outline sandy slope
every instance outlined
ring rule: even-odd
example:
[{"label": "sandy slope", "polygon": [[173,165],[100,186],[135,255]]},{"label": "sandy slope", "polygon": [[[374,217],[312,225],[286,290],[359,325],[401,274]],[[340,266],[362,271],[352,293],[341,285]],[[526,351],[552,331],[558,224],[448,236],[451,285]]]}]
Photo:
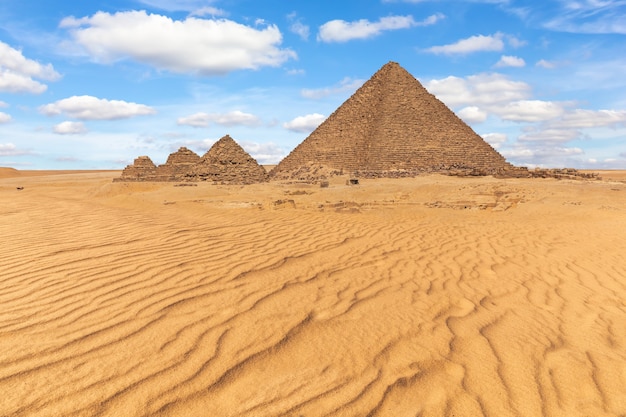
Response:
[{"label": "sandy slope", "polygon": [[328,189],[303,185],[231,186],[111,183],[112,173],[0,178],[0,415],[5,416],[417,416],[624,416],[626,411],[626,185],[617,175],[612,181],[582,182],[429,176],[414,179],[368,181],[350,188],[337,178]]}]

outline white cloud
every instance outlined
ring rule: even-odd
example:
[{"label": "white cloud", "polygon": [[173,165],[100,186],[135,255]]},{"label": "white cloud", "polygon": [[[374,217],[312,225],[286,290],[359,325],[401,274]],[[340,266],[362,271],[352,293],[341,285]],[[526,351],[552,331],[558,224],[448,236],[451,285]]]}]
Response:
[{"label": "white cloud", "polygon": [[27,76],[0,68],[0,92],[15,93],[24,93],[41,94],[47,90],[47,86]]},{"label": "white cloud", "polygon": [[206,16],[215,16],[213,17],[225,16],[229,14],[225,11],[221,9],[214,7],[209,6],[205,6],[198,9],[194,10],[190,13],[190,16],[197,16],[201,17]]},{"label": "white cloud", "polygon": [[588,128],[607,127],[626,126],[626,110],[593,110],[577,109],[566,113],[559,121],[555,122],[561,126],[565,126],[571,128]]},{"label": "white cloud", "polygon": [[535,64],[538,68],[539,67],[547,69],[552,69],[556,68],[556,64],[552,62],[542,59]]},{"label": "white cloud", "polygon": [[300,22],[296,22],[292,24],[291,23],[290,29],[291,31],[299,36],[304,40],[308,40],[308,38],[310,34],[310,27]]},{"label": "white cloud", "polygon": [[575,147],[566,147],[555,145],[536,143],[525,143],[523,144],[518,144],[513,148],[499,151],[505,158],[517,165],[523,165],[531,168],[536,167],[559,167],[580,166],[582,161],[580,157],[585,153],[581,148]]},{"label": "white cloud", "polygon": [[518,39],[517,37],[511,35],[507,35],[506,38],[510,46],[517,49],[526,45],[527,45],[527,42],[523,40]]},{"label": "white cloud", "polygon": [[192,12],[196,10],[200,9],[204,7],[209,3],[214,3],[214,0],[138,0],[140,3],[156,8],[163,10],[170,11],[183,11]]},{"label": "white cloud", "polygon": [[56,72],[51,64],[43,65],[36,61],[24,57],[21,51],[15,49],[0,40],[0,92],[17,93],[27,93],[40,94],[47,90],[46,85],[34,79],[35,78],[47,81],[57,81],[61,76]]},{"label": "white cloud", "polygon": [[543,128],[534,129],[525,134],[519,136],[518,140],[524,142],[554,143],[557,142],[566,142],[571,141],[580,137],[580,132],[573,129],[544,128]]},{"label": "white cloud", "polygon": [[319,89],[301,89],[301,95],[306,98],[313,99],[320,99],[332,95],[336,94],[340,94],[348,92],[352,93],[362,86],[365,80],[359,79],[353,79],[349,77],[345,77],[338,85],[331,87],[327,87]]},{"label": "white cloud", "polygon": [[424,84],[425,88],[443,102],[452,107],[460,105],[479,106],[496,106],[528,98],[530,94],[531,89],[529,85],[523,82],[510,80],[506,76],[495,73],[493,74],[480,74],[469,76],[465,78],[450,76],[444,79],[428,81]]},{"label": "white cloud", "polygon": [[10,122],[12,119],[12,118],[9,114],[2,112],[0,112],[0,124],[2,124]]},{"label": "white cloud", "polygon": [[244,150],[250,154],[259,164],[276,164],[285,157],[288,153],[285,149],[273,143],[262,143],[243,141],[240,144]]},{"label": "white cloud", "polygon": [[425,51],[437,54],[451,55],[456,54],[466,54],[484,51],[502,51],[504,47],[503,39],[504,35],[501,33],[495,33],[497,34],[487,36],[483,35],[477,35],[464,39],[460,40],[455,43],[441,46],[434,46],[426,49]]},{"label": "white cloud", "polygon": [[356,39],[365,39],[374,37],[379,35],[385,31],[403,29],[419,26],[429,26],[446,17],[441,14],[436,14],[431,16],[420,22],[415,21],[412,16],[394,16],[382,17],[376,22],[371,22],[365,19],[352,22],[348,22],[343,20],[332,20],[320,26],[317,40],[324,42],[345,42]]},{"label": "white cloud", "polygon": [[300,132],[309,133],[316,129],[327,117],[318,113],[311,114],[297,117],[289,122],[284,123],[283,126],[285,129],[296,132]]},{"label": "white cloud", "polygon": [[469,106],[465,107],[457,112],[458,116],[466,122],[469,123],[479,123],[483,122],[487,119],[488,115],[485,111],[475,106]]},{"label": "white cloud", "polygon": [[290,75],[303,75],[307,72],[303,69],[289,69],[288,71],[287,69],[287,74]]},{"label": "white cloud", "polygon": [[88,132],[86,128],[82,122],[65,121],[54,126],[54,133],[63,135],[76,134],[80,134]]},{"label": "white cloud", "polygon": [[523,67],[527,64],[526,63],[523,59],[515,56],[511,56],[503,55],[500,59],[494,66],[498,68],[503,67]]},{"label": "white cloud", "polygon": [[65,114],[71,117],[83,120],[112,120],[129,118],[137,116],[153,114],[157,112],[151,107],[144,105],[125,101],[100,99],[92,96],[74,96],[49,104],[39,107],[40,112],[49,116]]},{"label": "white cloud", "polygon": [[208,127],[210,123],[215,123],[224,126],[258,126],[261,122],[257,116],[239,111],[234,111],[227,113],[207,113],[201,112],[185,117],[180,118],[177,120],[177,124],[182,125],[187,125],[195,127]]},{"label": "white cloud", "polygon": [[310,27],[302,23],[297,17],[297,13],[293,12],[288,15],[287,18],[291,23],[290,27],[290,31],[296,34],[306,41],[309,37],[310,33]]},{"label": "white cloud", "polygon": [[0,108],[4,108],[9,107],[9,104],[3,101],[0,101]]},{"label": "white cloud", "polygon": [[23,151],[19,150],[15,144],[11,143],[0,143],[0,156],[14,156],[27,154],[28,152]]},{"label": "white cloud", "polygon": [[499,149],[502,144],[506,142],[508,138],[506,134],[498,133],[489,133],[481,135],[485,141],[489,143],[494,149]]},{"label": "white cloud", "polygon": [[0,40],[0,66],[4,69],[12,71],[23,75],[42,79],[48,81],[55,81],[60,78],[60,74],[56,72],[51,64],[43,65],[33,60],[28,59],[23,56],[22,52],[11,47]]},{"label": "white cloud", "polygon": [[512,102],[492,108],[492,112],[496,114],[504,120],[519,122],[539,122],[557,118],[565,114],[564,105],[569,103],[562,103],[537,100],[522,100]]},{"label": "white cloud", "polygon": [[561,8],[554,13],[554,17],[544,23],[545,28],[556,31],[575,33],[600,34],[626,34],[626,22],[624,18],[624,6],[625,2],[622,0],[588,0],[568,1],[562,0],[556,3],[561,5]]},{"label": "white cloud", "polygon": [[63,19],[60,26],[69,30],[75,42],[83,48],[87,54],[97,61],[108,62],[129,58],[159,68],[178,73],[192,73],[204,75],[213,75],[241,69],[256,69],[266,66],[279,66],[297,55],[292,50],[278,48],[282,41],[282,35],[276,25],[270,25],[262,29],[246,26],[229,20],[202,19],[189,17],[184,20],[174,20],[166,16],[154,14],[148,14],[144,11],[128,11],[113,14],[99,12],[90,17],[78,18],[71,17]]}]

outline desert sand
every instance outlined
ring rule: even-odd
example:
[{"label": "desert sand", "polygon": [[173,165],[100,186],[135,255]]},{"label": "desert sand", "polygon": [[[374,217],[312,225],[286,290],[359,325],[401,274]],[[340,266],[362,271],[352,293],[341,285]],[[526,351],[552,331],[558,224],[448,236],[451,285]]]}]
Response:
[{"label": "desert sand", "polygon": [[0,416],[12,416],[625,416],[626,408],[626,173],[604,173],[601,181],[529,179],[462,178],[432,175],[408,179],[362,180],[358,186],[345,185],[345,177],[332,179],[328,188],[304,184],[269,183],[244,186],[195,185],[179,186],[175,183],[112,183],[121,172],[27,174],[6,168],[0,172]]}]

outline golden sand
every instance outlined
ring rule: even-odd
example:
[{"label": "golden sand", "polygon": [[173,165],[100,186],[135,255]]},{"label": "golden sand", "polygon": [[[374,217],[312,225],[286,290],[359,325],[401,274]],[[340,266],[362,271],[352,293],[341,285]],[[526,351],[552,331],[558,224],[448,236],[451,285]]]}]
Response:
[{"label": "golden sand", "polygon": [[397,180],[363,180],[359,186],[345,186],[345,177],[332,180],[329,188],[299,184],[266,184],[246,186],[176,186],[171,183],[111,183],[119,173],[63,173],[29,176],[3,168],[0,177],[0,416],[11,416],[622,416],[626,413],[626,174],[614,173],[597,182],[542,179],[453,178],[436,175]]}]

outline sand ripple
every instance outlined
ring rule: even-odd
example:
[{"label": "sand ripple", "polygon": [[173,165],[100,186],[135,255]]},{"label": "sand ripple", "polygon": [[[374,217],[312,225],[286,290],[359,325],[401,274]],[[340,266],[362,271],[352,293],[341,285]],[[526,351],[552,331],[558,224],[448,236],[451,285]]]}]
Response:
[{"label": "sand ripple", "polygon": [[[458,179],[437,180],[456,192],[444,195],[414,194],[415,184],[396,180],[393,198],[346,190],[361,209],[357,212],[321,210],[338,202],[339,197],[312,193],[295,194],[292,210],[272,210],[281,190],[271,186],[246,191],[201,187],[197,190],[178,190],[165,186],[128,189],[129,185],[108,185],[105,174],[45,182],[32,178],[18,195],[6,180],[1,181],[0,243],[0,416],[402,416],[626,416],[626,265],[624,261],[626,220],[625,188],[621,194],[606,187],[587,197],[570,186],[562,196],[550,197],[559,184],[516,181],[516,207],[500,212],[432,206],[434,201],[471,201],[476,195],[469,186],[459,198]],[[499,197],[502,185],[461,179]],[[581,205],[562,204],[576,199]]]}]

